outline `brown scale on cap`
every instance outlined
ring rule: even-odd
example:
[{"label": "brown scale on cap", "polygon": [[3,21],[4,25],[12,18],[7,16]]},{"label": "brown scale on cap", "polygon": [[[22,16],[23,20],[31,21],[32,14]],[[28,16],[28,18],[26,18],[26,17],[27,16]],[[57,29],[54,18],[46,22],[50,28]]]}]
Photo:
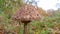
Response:
[{"label": "brown scale on cap", "polygon": [[36,20],[40,20],[41,16],[38,12],[38,11],[34,6],[30,5],[25,5],[21,7],[15,12],[15,15],[14,13],[13,17],[14,20],[23,21],[29,21]]},{"label": "brown scale on cap", "polygon": [[[27,23],[31,22],[32,20],[40,20],[41,19],[41,16],[38,11],[37,8],[34,7],[34,6],[31,5],[24,5],[18,9],[14,14],[12,18],[13,20],[16,20],[25,24],[24,26],[24,34],[26,34],[26,32],[27,30],[26,30],[26,25],[27,25]],[[25,30],[26,30],[26,31]]]}]

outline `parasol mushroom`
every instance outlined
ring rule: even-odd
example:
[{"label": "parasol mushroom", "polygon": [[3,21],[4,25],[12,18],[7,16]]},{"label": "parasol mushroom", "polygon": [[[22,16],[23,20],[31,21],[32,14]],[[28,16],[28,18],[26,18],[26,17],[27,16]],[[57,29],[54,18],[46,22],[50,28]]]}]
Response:
[{"label": "parasol mushroom", "polygon": [[18,9],[14,14],[12,17],[13,20],[16,20],[20,22],[24,23],[24,34],[27,34],[27,24],[29,23],[33,20],[40,20],[41,18],[41,16],[38,11],[37,8],[31,5],[24,5]]}]

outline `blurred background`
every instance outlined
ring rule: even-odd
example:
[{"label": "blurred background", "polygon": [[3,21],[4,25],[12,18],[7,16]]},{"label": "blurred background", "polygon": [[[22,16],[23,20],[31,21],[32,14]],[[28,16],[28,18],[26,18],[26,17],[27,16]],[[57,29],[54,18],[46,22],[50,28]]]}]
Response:
[{"label": "blurred background", "polygon": [[[20,25],[17,21],[13,21],[11,18],[15,11],[19,8],[25,4],[29,4],[35,6],[40,14],[42,15],[42,19],[39,21],[33,21],[29,24],[28,24],[27,28],[28,26],[28,34],[60,34],[60,0],[0,0],[0,28],[1,34],[3,32],[4,33],[13,34],[11,33],[19,34],[23,34],[23,23],[20,23]],[[2,31],[3,30],[5,31]]]}]

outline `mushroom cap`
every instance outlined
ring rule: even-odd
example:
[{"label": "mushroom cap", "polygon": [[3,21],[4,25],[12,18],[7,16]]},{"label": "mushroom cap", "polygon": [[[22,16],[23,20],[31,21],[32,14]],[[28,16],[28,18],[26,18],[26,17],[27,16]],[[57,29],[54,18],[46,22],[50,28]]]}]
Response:
[{"label": "mushroom cap", "polygon": [[41,18],[41,16],[38,11],[37,8],[33,7],[35,6],[29,5],[24,5],[18,9],[14,14],[12,17],[12,19],[20,21],[29,21],[36,20],[40,20]]}]

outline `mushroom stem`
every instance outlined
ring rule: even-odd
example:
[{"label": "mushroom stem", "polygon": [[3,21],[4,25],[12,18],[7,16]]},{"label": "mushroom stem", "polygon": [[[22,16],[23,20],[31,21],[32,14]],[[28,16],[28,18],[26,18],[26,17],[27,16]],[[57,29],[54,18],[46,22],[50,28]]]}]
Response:
[{"label": "mushroom stem", "polygon": [[27,23],[25,24],[24,22],[24,33],[22,34],[27,34]]},{"label": "mushroom stem", "polygon": [[24,30],[23,34],[27,34],[27,24],[32,21],[22,21],[23,24],[24,22]]}]

